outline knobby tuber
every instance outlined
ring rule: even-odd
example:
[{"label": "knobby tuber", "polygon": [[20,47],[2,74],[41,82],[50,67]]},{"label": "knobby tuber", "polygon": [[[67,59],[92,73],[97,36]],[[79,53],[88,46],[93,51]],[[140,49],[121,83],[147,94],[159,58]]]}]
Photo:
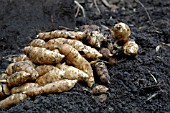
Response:
[{"label": "knobby tuber", "polygon": [[104,62],[97,62],[95,65],[96,70],[97,74],[100,78],[101,82],[106,83],[106,84],[110,83],[110,77],[106,66]]},{"label": "knobby tuber", "polygon": [[129,26],[124,23],[120,22],[121,23],[116,24],[113,29],[112,32],[113,37],[114,37],[119,41],[124,43],[128,41],[129,39],[130,34],[131,36],[131,31],[129,27]]},{"label": "knobby tuber", "polygon": [[40,86],[36,83],[26,83],[22,85],[17,87],[13,87],[11,90],[11,94],[20,93],[21,93],[29,89],[36,88],[34,87],[38,87]]},{"label": "knobby tuber", "polygon": [[0,80],[0,82],[6,82],[8,87],[13,87],[18,86],[22,84],[27,82],[31,77],[29,76],[31,76],[30,73],[28,73],[24,71],[18,71],[20,72],[16,72],[7,78],[7,80]]},{"label": "knobby tuber", "polygon": [[34,39],[30,44],[30,46],[37,47],[43,47],[45,45],[45,41],[41,39]]},{"label": "knobby tuber", "polygon": [[39,75],[37,71],[35,69],[32,64],[25,61],[22,61],[14,63],[13,70],[13,72],[26,71],[24,72],[30,73],[30,80],[34,81],[35,79],[39,77]]},{"label": "knobby tuber", "polygon": [[15,105],[24,100],[27,99],[27,95],[26,94],[18,93],[16,94],[12,94],[12,95],[8,97],[3,100],[0,101],[0,109],[3,109],[11,107],[11,106]]},{"label": "knobby tuber", "polygon": [[63,44],[59,49],[60,53],[64,54],[67,60],[72,63],[75,67],[83,71],[88,74],[89,78],[88,84],[89,88],[90,86],[91,88],[94,83],[93,71],[91,66],[89,62],[83,57],[82,57],[78,51],[74,48],[71,46],[67,44]]},{"label": "knobby tuber", "polygon": [[47,40],[55,38],[69,38],[73,39],[82,40],[85,36],[86,38],[86,33],[84,32],[77,31],[79,32],[72,31],[60,30],[54,30],[56,31],[46,32],[40,33],[36,36],[40,39]]},{"label": "knobby tuber", "polygon": [[53,51],[48,50],[45,48],[43,48],[37,47],[28,46],[24,48],[23,52],[29,57],[31,61],[37,64],[55,64],[61,62],[61,61],[64,57],[65,56],[60,54],[60,53]]},{"label": "knobby tuber", "polygon": [[125,55],[129,56],[133,56],[137,55],[139,48],[137,44],[136,45],[135,41],[127,41],[123,46],[123,51]]},{"label": "knobby tuber", "polygon": [[34,69],[38,72],[39,76],[41,76],[45,74],[51,70],[55,69],[56,67],[52,65],[42,65],[38,66]]},{"label": "knobby tuber", "polygon": [[88,32],[87,35],[86,41],[92,46],[99,48],[101,47],[102,43],[106,38],[107,37],[103,36],[103,34],[98,31],[90,31],[92,32]]},{"label": "knobby tuber", "polygon": [[57,39],[52,39],[48,41],[45,45],[45,48],[47,48],[51,50],[53,50],[57,47],[58,47],[64,44],[68,44],[70,45],[79,51],[83,52],[83,56],[90,59],[94,59],[94,60],[98,58],[102,57],[102,53],[101,55],[96,49],[91,47],[84,44],[80,41],[72,39],[59,38]]},{"label": "knobby tuber", "polygon": [[29,96],[36,96],[42,94],[46,94],[55,93],[64,92],[68,91],[74,87],[77,82],[77,80],[73,80],[63,79],[65,80],[61,80],[47,84],[43,86],[31,88],[31,89],[24,92],[23,93],[27,94]]},{"label": "knobby tuber", "polygon": [[55,82],[55,81],[63,79],[65,72],[64,70],[61,70],[56,67],[55,69],[51,70],[47,73],[43,75],[38,78],[37,77],[36,83],[38,83],[40,85],[44,85],[48,83]]},{"label": "knobby tuber", "polygon": [[74,87],[77,82],[77,80],[73,80],[63,79],[65,80],[61,80],[45,85],[46,86],[42,86],[44,87],[42,88],[44,93],[46,94],[53,93],[64,92],[68,91]]},{"label": "knobby tuber", "polygon": [[98,85],[96,86],[92,89],[92,93],[96,95],[98,94],[102,94],[107,92],[109,90],[106,86],[102,85]]},{"label": "knobby tuber", "polygon": [[60,70],[64,70],[65,72],[65,76],[64,74],[63,78],[71,80],[86,81],[88,84],[88,79],[89,77],[86,73],[79,69],[72,66],[69,66],[65,64],[59,64],[56,66],[60,68]]}]

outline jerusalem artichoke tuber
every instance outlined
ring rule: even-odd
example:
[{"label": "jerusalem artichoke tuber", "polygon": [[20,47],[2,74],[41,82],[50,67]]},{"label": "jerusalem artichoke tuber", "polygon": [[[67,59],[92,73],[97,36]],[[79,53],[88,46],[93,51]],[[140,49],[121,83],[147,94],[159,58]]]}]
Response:
[{"label": "jerusalem artichoke tuber", "polygon": [[45,48],[47,48],[51,50],[55,49],[55,48],[64,44],[68,44],[70,45],[79,51],[83,52],[83,55],[87,58],[92,59],[96,59],[102,57],[102,53],[101,55],[95,48],[91,48],[91,47],[84,44],[80,41],[71,39],[59,38],[57,39],[52,39],[48,41],[45,45]]},{"label": "jerusalem artichoke tuber", "polygon": [[86,73],[81,70],[79,70],[79,69],[72,66],[69,66],[65,64],[59,64],[56,66],[60,68],[60,70],[64,70],[65,72],[64,76],[63,77],[63,78],[71,80],[86,81],[87,82],[89,77]]},{"label": "jerusalem artichoke tuber", "polygon": [[130,34],[131,36],[131,31],[129,27],[129,26],[124,23],[120,22],[121,23],[116,24],[113,29],[112,32],[113,37],[115,37],[118,41],[126,43],[124,42],[127,42],[129,39]]},{"label": "jerusalem artichoke tuber", "polygon": [[37,47],[43,47],[45,45],[45,41],[41,39],[34,39],[30,44],[30,46]]},{"label": "jerusalem artichoke tuber", "polygon": [[25,71],[19,71],[21,72],[16,72],[7,78],[7,80],[0,80],[0,82],[6,82],[8,87],[13,87],[18,86],[24,83],[30,79],[30,73],[26,73]]},{"label": "jerusalem artichoke tuber", "polygon": [[55,38],[69,38],[73,39],[82,40],[85,36],[86,38],[86,33],[84,32],[77,31],[79,32],[72,31],[60,30],[54,30],[56,31],[46,32],[40,33],[36,36],[40,39],[47,40]]},{"label": "jerusalem artichoke tuber", "polygon": [[110,83],[110,78],[106,65],[105,66],[104,62],[97,62],[95,65],[97,74],[100,78],[101,82],[106,83]]},{"label": "jerusalem artichoke tuber", "polygon": [[39,75],[37,71],[35,69],[32,64],[27,62],[28,61],[22,61],[14,63],[13,70],[13,72],[24,71],[28,73],[30,73],[30,80],[34,80],[33,81],[38,77],[39,77]]},{"label": "jerusalem artichoke tuber", "polygon": [[48,50],[44,48],[37,47],[27,46],[29,47],[25,47],[23,51],[24,51],[25,54],[27,54],[31,61],[37,64],[55,64],[60,62],[64,57],[64,55],[62,55],[59,53]]},{"label": "jerusalem artichoke tuber", "polygon": [[87,33],[87,38],[86,39],[87,43],[88,43],[92,46],[99,48],[101,47],[102,43],[106,38],[107,37],[103,36],[103,34],[98,31],[90,31],[88,32]]},{"label": "jerusalem artichoke tuber", "polygon": [[27,95],[26,94],[18,93],[17,94],[13,94],[10,96],[1,101],[0,102],[0,109],[3,109],[8,108],[19,103],[20,102],[26,99],[27,97]]},{"label": "jerusalem artichoke tuber", "polygon": [[39,76],[41,76],[52,70],[56,68],[55,66],[51,65],[41,65],[39,66],[38,66],[34,69],[38,72]]},{"label": "jerusalem artichoke tuber", "polygon": [[64,92],[68,91],[74,87],[77,82],[77,80],[73,80],[63,79],[65,80],[61,80],[51,83],[45,85],[45,87],[44,85],[42,89],[45,94],[53,93]]},{"label": "jerusalem artichoke tuber", "polygon": [[67,60],[72,63],[75,67],[83,71],[88,74],[89,78],[88,83],[89,88],[90,86],[91,88],[94,83],[93,71],[91,66],[89,62],[83,57],[82,57],[78,51],[74,48],[71,46],[67,44],[63,44],[59,49],[60,53],[64,54]]},{"label": "jerusalem artichoke tuber", "polygon": [[59,80],[55,82],[50,83],[43,86],[37,87],[35,87],[31,89],[29,89],[22,93],[29,95],[27,96],[36,96],[42,94],[46,94],[55,93],[64,92],[68,91],[74,87],[77,82],[77,80],[69,80],[65,79],[63,80]]},{"label": "jerusalem artichoke tuber", "polygon": [[135,41],[127,41],[123,46],[123,51],[125,55],[130,56],[134,56],[138,54],[139,47],[136,43]]},{"label": "jerusalem artichoke tuber", "polygon": [[36,81],[36,83],[38,83],[40,85],[44,85],[48,83],[54,82],[58,80],[61,80],[63,77],[65,73],[66,72],[59,69],[56,67],[55,69],[51,70],[47,73],[39,77]]},{"label": "jerusalem artichoke tuber", "polygon": [[106,86],[102,85],[98,85],[96,86],[92,89],[92,93],[98,95],[96,94],[101,94],[105,93],[109,90]]},{"label": "jerusalem artichoke tuber", "polygon": [[26,83],[22,85],[17,87],[13,87],[11,90],[12,95],[13,94],[17,93],[21,93],[29,89],[31,89],[35,87],[36,87],[40,86],[36,83]]}]

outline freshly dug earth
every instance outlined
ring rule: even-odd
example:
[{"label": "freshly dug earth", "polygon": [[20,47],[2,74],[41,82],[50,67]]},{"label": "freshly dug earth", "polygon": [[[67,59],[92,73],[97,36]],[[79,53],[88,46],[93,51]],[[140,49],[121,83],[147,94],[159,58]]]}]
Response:
[{"label": "freshly dug earth", "polygon": [[[113,3],[119,8],[114,12],[113,12],[99,1],[96,2],[102,14],[98,14],[98,13],[94,4],[90,8],[91,0],[87,0],[88,2],[82,4],[86,11],[86,18],[82,18],[80,14],[77,18],[77,22],[76,26],[80,26],[86,24],[95,24],[101,26],[104,30],[104,26],[111,27],[116,23],[121,21],[126,23],[130,26],[132,33],[131,37],[138,43],[140,48],[139,55],[135,58],[127,58],[126,61],[116,65],[109,66],[109,70],[111,78],[111,84],[107,85],[110,89],[108,94],[99,96],[91,95],[87,86],[82,83],[77,84],[75,88],[68,92],[57,94],[53,94],[38,96],[34,98],[31,98],[15,106],[8,109],[2,110],[0,112],[9,113],[21,113],[25,112],[30,113],[34,112],[49,113],[81,113],[85,112],[98,113],[120,113],[133,112],[149,113],[153,112],[160,113],[170,112],[170,45],[168,45],[170,42],[170,0],[141,0],[144,7],[136,0],[107,0],[111,3]],[[27,15],[27,18],[17,18],[16,12],[17,8],[14,10],[15,5],[5,1],[6,8],[8,9],[6,13],[0,12],[0,28],[1,32],[0,37],[0,62],[1,64],[0,71],[4,70],[10,62],[11,56],[20,53],[20,49],[27,45],[36,34],[41,31],[49,31],[55,29],[53,24],[47,24],[48,22],[44,20],[46,16],[36,23],[32,22],[24,25],[23,22],[29,22],[35,15]],[[50,9],[43,10],[39,6],[36,10],[41,10],[37,15],[41,15],[45,12],[48,16]],[[1,0],[0,3],[1,7],[5,7],[3,1],[5,0]],[[36,2],[41,0],[34,2],[31,0],[30,4],[37,4]],[[44,6],[47,1],[45,1],[40,3]],[[150,20],[147,16],[146,9],[150,16]],[[28,30],[29,26],[34,26],[37,26]],[[22,5],[27,3],[25,0]],[[101,82],[96,81],[97,85]],[[23,28],[28,27],[27,30]],[[9,21],[15,19],[15,21]],[[20,10],[25,10],[21,8]]]}]

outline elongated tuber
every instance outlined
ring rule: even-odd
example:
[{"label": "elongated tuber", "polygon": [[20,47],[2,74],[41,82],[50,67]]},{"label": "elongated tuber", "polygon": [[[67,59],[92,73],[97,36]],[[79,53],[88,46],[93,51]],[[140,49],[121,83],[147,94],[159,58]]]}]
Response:
[{"label": "elongated tuber", "polygon": [[30,80],[34,81],[35,79],[39,77],[39,75],[37,71],[35,69],[32,64],[27,62],[28,61],[19,61],[21,62],[16,62],[13,67],[13,72],[26,71],[24,72],[30,73]]},{"label": "elongated tuber", "polygon": [[24,51],[24,53],[28,55],[28,56],[31,60],[33,62],[37,64],[55,64],[61,62],[61,61],[64,57],[64,55],[62,55],[59,53],[48,50],[44,48],[37,47],[27,46],[29,47],[25,47],[23,51]]},{"label": "elongated tuber", "polygon": [[39,76],[41,76],[52,70],[56,68],[55,66],[51,65],[41,65],[39,66],[38,66],[34,69],[38,72]]},{"label": "elongated tuber", "polygon": [[44,86],[43,86],[42,90],[43,88],[43,92],[47,94],[52,93],[64,92],[68,91],[74,87],[77,82],[77,80],[71,80],[63,79],[65,80],[60,80],[46,85]]},{"label": "elongated tuber", "polygon": [[54,82],[58,80],[61,80],[63,77],[65,73],[65,71],[63,71],[57,68],[56,68],[52,70],[51,70],[47,73],[39,77],[36,81],[36,83],[38,83],[40,85],[44,85],[48,83]]},{"label": "elongated tuber", "polygon": [[23,93],[28,95],[29,96],[36,96],[42,94],[46,94],[55,93],[64,92],[68,91],[74,87],[77,82],[77,80],[69,80],[65,79],[63,80],[59,80],[55,82],[50,83],[43,86],[37,87],[35,87],[31,89],[24,92]]},{"label": "elongated tuber", "polygon": [[47,40],[55,38],[69,38],[74,39],[81,40],[86,37],[86,33],[84,32],[77,31],[79,32],[72,31],[60,30],[55,30],[55,31],[40,33],[36,36],[40,39]]},{"label": "elongated tuber", "polygon": [[103,36],[103,34],[98,31],[91,31],[87,33],[87,38],[86,39],[87,43],[88,43],[92,46],[99,48],[101,47],[102,43],[106,38],[107,37]]},{"label": "elongated tuber", "polygon": [[22,85],[17,87],[13,87],[11,90],[12,95],[13,94],[17,93],[21,93],[29,89],[36,88],[34,87],[38,87],[40,86],[36,83],[26,83]]},{"label": "elongated tuber", "polygon": [[106,84],[110,83],[110,77],[106,66],[104,62],[97,62],[95,65],[97,74],[100,78],[101,82],[106,83]]},{"label": "elongated tuber", "polygon": [[45,48],[47,48],[51,50],[54,50],[55,48],[64,44],[68,44],[70,45],[79,51],[81,51],[82,54],[83,52],[83,56],[90,59],[94,59],[94,60],[98,58],[102,57],[102,53],[101,55],[95,48],[91,48],[91,47],[84,44],[80,41],[71,39],[59,38],[57,39],[52,39],[48,41],[45,45]]},{"label": "elongated tuber", "polygon": [[21,93],[25,94],[26,94],[26,95],[31,97],[41,95],[43,92],[42,88],[44,87],[42,86],[38,86],[40,87],[35,87],[29,88],[25,91]]},{"label": "elongated tuber", "polygon": [[37,47],[43,47],[45,45],[45,41],[41,39],[34,39],[30,44],[30,46]]},{"label": "elongated tuber", "polygon": [[0,80],[0,82],[6,82],[8,87],[13,87],[18,86],[26,82],[30,79],[30,73],[26,73],[25,71],[19,71],[21,72],[16,72],[7,78],[7,80]]},{"label": "elongated tuber", "polygon": [[59,64],[56,66],[60,68],[60,70],[64,70],[65,72],[64,76],[63,77],[63,78],[71,80],[85,81],[88,82],[88,79],[89,77],[86,73],[79,69],[72,66],[69,66],[65,64]]},{"label": "elongated tuber", "polygon": [[13,94],[10,96],[1,101],[0,102],[0,109],[3,109],[8,108],[19,103],[24,100],[27,99],[27,95],[25,94],[19,93],[17,94]]},{"label": "elongated tuber", "polygon": [[89,75],[89,79],[88,84],[89,88],[90,86],[91,88],[94,83],[93,71],[91,66],[89,62],[83,57],[82,57],[78,51],[74,48],[71,46],[67,44],[63,44],[59,49],[60,53],[64,54],[67,60],[72,63],[75,67],[83,71]]}]

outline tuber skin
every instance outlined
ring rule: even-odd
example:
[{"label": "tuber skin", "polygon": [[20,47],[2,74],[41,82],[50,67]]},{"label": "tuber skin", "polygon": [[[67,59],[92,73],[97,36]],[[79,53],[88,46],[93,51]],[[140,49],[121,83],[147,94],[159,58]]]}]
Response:
[{"label": "tuber skin", "polygon": [[0,84],[0,98],[2,98],[11,94],[10,90],[7,85],[8,84]]},{"label": "tuber skin", "polygon": [[56,67],[55,69],[51,70],[47,73],[39,77],[36,81],[36,83],[37,83],[42,86],[48,83],[51,83],[56,81],[59,80],[63,79],[65,73],[66,72],[59,69]]},{"label": "tuber skin", "polygon": [[35,69],[32,64],[32,61],[31,63],[26,61],[21,61],[14,63],[13,68],[13,72],[26,71],[24,72],[30,73],[30,80],[33,81],[38,77],[39,77],[39,75],[37,71]]},{"label": "tuber skin", "polygon": [[114,27],[112,31],[112,36],[114,37],[119,41],[124,43],[128,41],[131,34],[131,30],[130,30],[129,26],[124,23],[120,22],[121,23],[117,23]]},{"label": "tuber skin", "polygon": [[42,94],[46,94],[55,93],[64,92],[68,91],[74,87],[77,82],[77,80],[71,80],[66,79],[62,80],[59,80],[55,82],[50,83],[43,86],[37,87],[32,88],[27,90],[28,91],[22,92],[25,94],[29,96],[36,96]]},{"label": "tuber skin", "polygon": [[101,62],[97,62],[95,65],[96,71],[98,76],[100,77],[100,81],[106,84],[109,84],[110,82],[110,77],[106,66],[105,63]]},{"label": "tuber skin", "polygon": [[22,85],[17,87],[13,87],[11,90],[11,92],[12,94],[21,93],[29,89],[36,88],[34,87],[38,87],[40,86],[36,83],[26,83]]},{"label": "tuber skin", "polygon": [[11,107],[14,105],[15,105],[26,99],[27,99],[27,95],[26,94],[18,93],[17,94],[13,94],[3,100],[0,101],[0,109],[3,109]]},{"label": "tuber skin", "polygon": [[99,85],[95,86],[92,90],[92,93],[95,95],[106,93],[109,89],[105,86],[103,85]]},{"label": "tuber skin", "polygon": [[41,76],[45,74],[51,70],[55,69],[56,67],[52,65],[42,65],[38,66],[34,69],[38,72],[39,76]]},{"label": "tuber skin", "polygon": [[98,31],[90,31],[88,32],[87,33],[87,38],[86,39],[87,43],[88,43],[92,46],[99,48],[100,48],[102,43],[102,42],[107,38],[103,36],[103,34]]},{"label": "tuber skin", "polygon": [[65,76],[64,74],[63,78],[71,80],[86,81],[87,82],[89,77],[86,73],[81,70],[79,70],[79,69],[72,66],[69,66],[65,64],[58,64],[57,67],[59,67],[60,70],[64,70],[65,72]]},{"label": "tuber skin", "polygon": [[25,91],[22,93],[25,94],[28,96],[33,97],[43,94],[43,89],[42,91],[43,86],[38,86],[40,87],[35,87],[29,88]]},{"label": "tuber skin", "polygon": [[128,56],[136,56],[138,53],[139,48],[135,41],[127,41],[123,46],[123,53]]},{"label": "tuber skin", "polygon": [[41,39],[34,39],[30,44],[30,46],[37,47],[43,47],[45,45],[45,41]]},{"label": "tuber skin", "polygon": [[55,31],[40,33],[36,36],[40,39],[45,40],[47,40],[57,38],[71,38],[72,39],[81,40],[86,37],[86,33],[84,32],[76,31],[78,32],[73,31],[59,30],[55,30]]},{"label": "tuber skin", "polygon": [[64,57],[65,56],[60,54],[60,53],[48,50],[46,48],[42,48],[38,47],[26,46],[28,47],[25,47],[23,51],[30,59],[30,60],[36,64],[53,64],[60,63],[61,61]]},{"label": "tuber skin", "polygon": [[53,93],[64,92],[68,91],[74,87],[77,82],[77,80],[73,80],[63,79],[65,80],[61,80],[45,85],[45,87],[44,85],[42,89],[45,94]]},{"label": "tuber skin", "polygon": [[28,73],[24,71],[18,71],[20,72],[16,72],[7,78],[7,80],[0,80],[0,82],[6,82],[8,87],[13,87],[18,86],[22,84],[27,82],[31,77],[30,73]]},{"label": "tuber skin", "polygon": [[59,49],[60,53],[64,54],[67,60],[71,63],[77,68],[83,71],[88,74],[89,78],[88,83],[89,88],[90,86],[91,88],[94,83],[94,79],[93,72],[92,68],[90,64],[85,58],[81,56],[79,52],[74,48],[71,46],[67,44],[63,44]]},{"label": "tuber skin", "polygon": [[45,48],[49,48],[47,49],[53,50],[57,47],[58,47],[64,44],[68,44],[70,45],[79,51],[83,52],[83,56],[86,58],[95,60],[102,57],[102,53],[101,55],[96,49],[91,47],[84,44],[80,41],[72,39],[58,38],[56,39],[52,39],[48,41],[45,45]]}]

